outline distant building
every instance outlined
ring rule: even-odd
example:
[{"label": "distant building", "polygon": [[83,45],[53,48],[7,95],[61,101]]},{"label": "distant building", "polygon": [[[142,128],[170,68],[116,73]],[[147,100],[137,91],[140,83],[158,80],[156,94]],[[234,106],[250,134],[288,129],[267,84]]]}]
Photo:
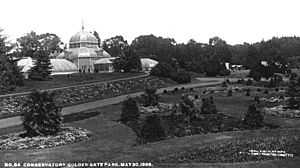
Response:
[{"label": "distant building", "polygon": [[141,58],[142,70],[145,71],[150,71],[157,63],[158,65],[158,62],[149,58]]},{"label": "distant building", "polygon": [[69,48],[67,49],[62,53],[57,56],[58,59],[66,59],[70,61],[76,65],[78,71],[86,72],[90,71],[91,72],[98,71],[96,72],[101,72],[102,70],[106,72],[112,72],[112,64],[111,60],[114,59],[104,50],[100,47],[98,45],[98,41],[96,37],[90,32],[84,30],[84,26],[82,26],[82,30],[73,35],[70,39],[69,44]]}]

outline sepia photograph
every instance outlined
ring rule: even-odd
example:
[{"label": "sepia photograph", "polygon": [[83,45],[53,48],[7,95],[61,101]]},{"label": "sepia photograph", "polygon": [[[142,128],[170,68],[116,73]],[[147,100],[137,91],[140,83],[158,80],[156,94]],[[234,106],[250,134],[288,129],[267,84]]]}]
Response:
[{"label": "sepia photograph", "polygon": [[99,167],[200,168],[300,168],[300,2],[296,0],[0,0],[0,167],[7,168],[95,168]]}]

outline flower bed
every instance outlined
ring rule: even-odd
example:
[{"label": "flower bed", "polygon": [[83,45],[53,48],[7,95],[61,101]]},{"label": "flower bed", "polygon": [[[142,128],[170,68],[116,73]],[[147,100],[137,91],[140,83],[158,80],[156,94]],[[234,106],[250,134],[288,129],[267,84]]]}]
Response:
[{"label": "flower bed", "polygon": [[[151,86],[151,87],[160,88],[166,86],[165,82],[155,77],[145,77],[143,78],[138,78],[127,80],[113,81],[103,82],[82,86],[76,86],[68,88],[53,91],[56,95],[56,102],[60,105],[64,106],[87,101],[91,100],[95,100],[107,97],[107,96],[127,94],[134,91],[139,91]],[[22,106],[23,102],[27,99],[27,94],[22,96],[16,96],[0,98],[0,103],[2,103],[0,107],[0,116],[14,113],[18,113],[22,112]]]},{"label": "flower bed", "polygon": [[276,159],[298,156],[300,155],[300,138],[296,136],[290,137],[284,137],[286,136],[278,138],[273,137],[269,138],[259,138],[247,140],[243,140],[227,141],[222,143],[209,145],[199,148],[181,152],[170,155],[166,157],[161,157],[158,162],[169,163],[187,163],[191,162],[214,163],[230,163],[237,162],[260,161]]},{"label": "flower bed", "polygon": [[300,117],[300,110],[295,110],[283,108],[285,107],[282,105],[280,105],[275,107],[269,108],[266,107],[262,108],[262,112],[266,113],[265,114],[274,116],[279,117],[291,117],[296,118]]},{"label": "flower bed", "polygon": [[145,114],[159,113],[163,112],[170,111],[172,110],[173,106],[172,104],[159,103],[158,106],[151,106],[145,107],[143,106],[139,106],[139,109],[140,113]]},{"label": "flower bed", "polygon": [[49,148],[68,144],[82,141],[87,140],[92,134],[91,132],[81,128],[66,127],[62,127],[60,132],[59,132],[55,135],[51,136],[47,136],[27,137],[23,138],[19,135],[23,134],[23,132],[18,133],[14,133],[6,135],[0,136],[0,149],[4,150],[17,149],[38,149]]}]

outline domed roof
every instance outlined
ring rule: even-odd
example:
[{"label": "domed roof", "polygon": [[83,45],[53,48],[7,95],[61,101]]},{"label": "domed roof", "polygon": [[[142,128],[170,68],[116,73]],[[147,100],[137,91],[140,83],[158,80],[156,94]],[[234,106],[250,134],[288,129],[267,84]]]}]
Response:
[{"label": "domed roof", "polygon": [[78,32],[72,36],[69,42],[70,44],[79,43],[85,42],[89,43],[93,43],[98,44],[98,41],[96,37],[90,32],[88,32],[83,29],[82,30]]}]

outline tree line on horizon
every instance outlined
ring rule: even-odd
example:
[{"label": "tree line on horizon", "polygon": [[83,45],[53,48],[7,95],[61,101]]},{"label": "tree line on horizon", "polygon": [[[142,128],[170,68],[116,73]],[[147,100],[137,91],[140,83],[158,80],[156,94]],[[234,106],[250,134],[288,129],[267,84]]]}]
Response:
[{"label": "tree line on horizon", "polygon": [[[158,61],[166,67],[172,68],[172,71],[192,71],[198,73],[206,73],[207,76],[215,76],[221,73],[226,75],[225,68],[225,63],[236,64],[241,64],[246,68],[251,70],[250,76],[254,74],[264,76],[264,72],[268,71],[286,73],[289,68],[289,59],[300,55],[300,38],[295,36],[287,37],[273,37],[272,39],[251,44],[247,43],[234,45],[227,44],[226,41],[217,36],[209,39],[207,43],[200,43],[192,39],[185,43],[178,43],[172,38],[159,37],[152,35],[142,35],[134,39],[130,44],[120,35],[101,41],[98,33],[95,30],[93,33],[98,40],[98,45],[106,51],[113,57],[118,57],[113,64],[115,71],[135,72],[141,70],[141,65],[140,58],[150,58]],[[11,43],[7,41],[7,36],[3,34],[1,29],[0,34],[0,77],[1,81],[0,86],[10,86],[10,90],[23,83],[21,68],[17,66],[17,61],[24,57],[31,57],[36,60],[36,66],[29,71],[29,78],[35,80],[47,80],[51,79],[51,69],[50,56],[55,57],[55,53],[63,52],[67,47],[56,34],[50,33],[38,34],[33,31],[17,39],[17,43]],[[267,67],[260,63],[265,60],[269,66]],[[13,77],[14,81],[6,80]],[[0,91],[5,90],[6,87],[2,87]]]}]

